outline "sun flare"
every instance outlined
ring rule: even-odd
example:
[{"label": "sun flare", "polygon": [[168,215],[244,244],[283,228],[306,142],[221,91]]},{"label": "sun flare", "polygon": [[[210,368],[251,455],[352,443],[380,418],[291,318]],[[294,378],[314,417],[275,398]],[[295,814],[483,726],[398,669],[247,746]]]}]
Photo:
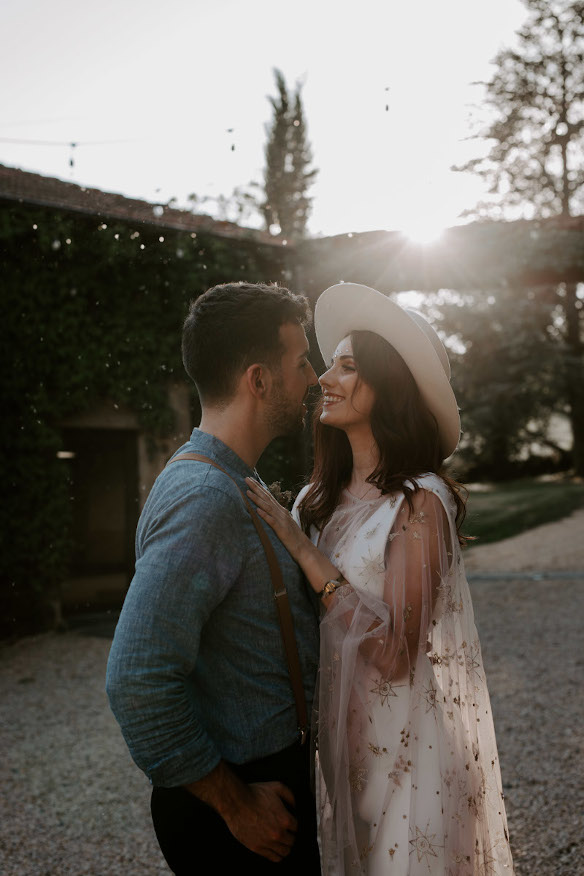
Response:
[{"label": "sun flare", "polygon": [[407,239],[414,243],[425,245],[430,245],[437,242],[441,237],[445,230],[445,224],[431,217],[418,216],[400,224],[400,230]]}]

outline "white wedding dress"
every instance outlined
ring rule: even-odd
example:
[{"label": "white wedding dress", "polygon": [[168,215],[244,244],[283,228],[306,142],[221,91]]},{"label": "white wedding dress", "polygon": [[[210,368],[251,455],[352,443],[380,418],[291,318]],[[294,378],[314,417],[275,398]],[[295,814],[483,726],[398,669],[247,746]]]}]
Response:
[{"label": "white wedding dress", "polygon": [[[347,492],[320,536],[311,532],[313,539],[350,583],[338,590],[321,622],[321,649],[318,709],[318,783],[320,803],[320,838],[324,876],[429,876],[512,876],[513,872],[491,710],[469,592],[456,533],[454,500],[442,479],[431,473],[416,480],[422,489],[412,494],[412,509],[402,493],[359,500]],[[306,491],[301,492],[295,504],[296,510]]]}]

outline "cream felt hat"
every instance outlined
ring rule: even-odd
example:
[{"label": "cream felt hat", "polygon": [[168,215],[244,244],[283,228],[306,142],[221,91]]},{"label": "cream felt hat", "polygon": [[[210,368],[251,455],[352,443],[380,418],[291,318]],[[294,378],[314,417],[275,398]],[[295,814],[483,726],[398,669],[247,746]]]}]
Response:
[{"label": "cream felt hat", "polygon": [[351,283],[332,285],[320,295],[315,307],[314,322],[317,339],[323,359],[328,367],[338,343],[353,331],[361,330],[374,332],[384,338],[401,356],[415,379],[423,399],[437,421],[444,458],[450,456],[457,447],[460,435],[460,421],[457,403],[450,382],[450,367],[446,351],[436,332],[422,315],[412,310],[402,308],[383,294],[367,286]]}]

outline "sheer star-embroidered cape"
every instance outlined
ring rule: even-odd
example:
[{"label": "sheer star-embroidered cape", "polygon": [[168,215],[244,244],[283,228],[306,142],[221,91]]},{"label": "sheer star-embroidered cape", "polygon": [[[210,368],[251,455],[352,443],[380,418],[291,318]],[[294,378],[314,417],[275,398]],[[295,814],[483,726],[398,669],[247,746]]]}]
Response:
[{"label": "sheer star-embroidered cape", "polygon": [[313,540],[350,582],[338,590],[322,620],[318,710],[318,790],[320,805],[320,834],[324,876],[382,876],[486,876],[513,873],[491,709],[468,586],[456,533],[454,502],[443,480],[432,473],[416,479],[421,489],[413,495],[413,513],[402,493],[360,501],[347,492],[322,533],[312,532]]}]

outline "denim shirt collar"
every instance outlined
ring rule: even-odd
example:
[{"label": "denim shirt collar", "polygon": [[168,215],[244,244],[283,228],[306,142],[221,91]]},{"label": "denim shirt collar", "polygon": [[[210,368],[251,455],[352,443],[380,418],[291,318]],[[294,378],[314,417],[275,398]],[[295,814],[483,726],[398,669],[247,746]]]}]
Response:
[{"label": "denim shirt collar", "polygon": [[249,467],[234,451],[218,438],[202,431],[198,427],[194,428],[190,438],[190,443],[195,446],[195,451],[208,456],[231,471],[235,472],[243,478],[248,477],[253,477],[257,479],[258,475],[255,469]]}]

